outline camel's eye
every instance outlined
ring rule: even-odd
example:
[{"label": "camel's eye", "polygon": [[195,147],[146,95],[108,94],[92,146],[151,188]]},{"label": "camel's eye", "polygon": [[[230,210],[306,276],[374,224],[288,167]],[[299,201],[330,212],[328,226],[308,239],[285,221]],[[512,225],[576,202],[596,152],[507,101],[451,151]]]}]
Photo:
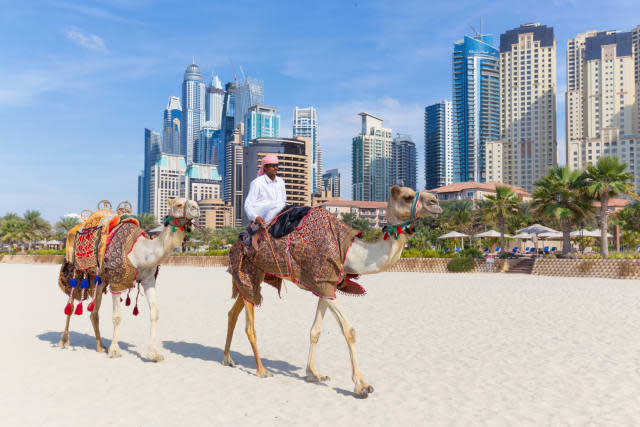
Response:
[{"label": "camel's eye", "polygon": [[404,199],[406,202],[411,202],[413,201],[413,197],[411,196],[405,196]]}]

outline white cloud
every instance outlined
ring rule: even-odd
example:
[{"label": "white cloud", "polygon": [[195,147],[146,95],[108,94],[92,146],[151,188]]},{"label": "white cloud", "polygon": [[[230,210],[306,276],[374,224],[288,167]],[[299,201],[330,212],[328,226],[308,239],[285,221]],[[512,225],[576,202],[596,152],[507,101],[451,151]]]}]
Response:
[{"label": "white cloud", "polygon": [[105,52],[107,51],[106,45],[103,39],[96,35],[82,32],[81,30],[72,28],[65,30],[65,34],[68,39],[85,48],[92,50],[100,51]]}]

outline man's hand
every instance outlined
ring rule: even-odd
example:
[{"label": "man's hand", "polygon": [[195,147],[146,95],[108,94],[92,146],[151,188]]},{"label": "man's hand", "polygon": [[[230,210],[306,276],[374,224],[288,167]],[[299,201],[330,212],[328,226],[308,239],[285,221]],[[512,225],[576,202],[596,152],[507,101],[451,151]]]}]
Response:
[{"label": "man's hand", "polygon": [[261,216],[257,216],[259,217],[256,217],[255,221],[261,228],[266,229],[266,224],[262,217]]}]

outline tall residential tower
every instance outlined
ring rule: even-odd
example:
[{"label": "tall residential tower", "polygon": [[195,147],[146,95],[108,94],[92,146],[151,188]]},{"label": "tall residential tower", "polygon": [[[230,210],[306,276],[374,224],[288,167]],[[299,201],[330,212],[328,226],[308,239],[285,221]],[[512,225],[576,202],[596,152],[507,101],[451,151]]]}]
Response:
[{"label": "tall residential tower", "polygon": [[205,121],[205,94],[206,88],[201,75],[199,67],[193,63],[186,68],[182,88],[182,116],[183,120],[182,127],[182,141],[180,154],[185,155],[187,165],[194,161],[194,145],[199,136],[201,126]]},{"label": "tall residential tower", "polygon": [[425,108],[425,117],[424,121],[425,131],[425,180],[427,189],[432,189],[444,186],[453,183],[453,139],[452,102],[448,100],[444,100]]},{"label": "tall residential tower", "polygon": [[354,200],[373,201],[384,201],[388,200],[391,177],[392,137],[392,130],[388,128],[383,128],[383,120],[370,114],[363,112],[358,114],[362,117],[361,133],[352,139],[352,196]]},{"label": "tall residential tower", "polygon": [[416,147],[410,135],[399,134],[393,139],[392,146],[392,169],[391,184],[403,186],[417,190],[416,175],[417,164],[416,153]]},{"label": "tall residential tower", "polygon": [[322,175],[321,154],[318,142],[318,128],[317,113],[314,107],[303,108],[299,108],[296,106],[294,110],[292,129],[292,134],[294,137],[298,136],[310,138],[312,141],[313,150],[312,167],[312,191],[314,192],[319,191],[320,182],[319,179]]},{"label": "tall residential tower", "polygon": [[163,136],[162,151],[171,154],[180,154],[182,150],[181,145],[182,108],[178,97],[172,96],[169,99],[167,107],[164,111],[163,130]]}]

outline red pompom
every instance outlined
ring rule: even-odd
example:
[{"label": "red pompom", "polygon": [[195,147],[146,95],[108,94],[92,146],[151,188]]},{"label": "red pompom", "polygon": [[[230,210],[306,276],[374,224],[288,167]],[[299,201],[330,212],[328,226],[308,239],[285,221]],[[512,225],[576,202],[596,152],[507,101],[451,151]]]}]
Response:
[{"label": "red pompom", "polygon": [[128,294],[125,302],[126,307],[127,306],[130,306],[131,302],[131,300]]},{"label": "red pompom", "polygon": [[386,232],[384,235],[384,238],[382,239],[387,240],[389,236]]},{"label": "red pompom", "polygon": [[83,309],[82,302],[78,302],[80,303],[76,306],[75,315],[82,315],[83,313]]},{"label": "red pompom", "polygon": [[178,219],[176,219],[178,218],[174,219],[174,224],[177,225],[178,223]]},{"label": "red pompom", "polygon": [[90,313],[91,312],[94,310],[94,303],[93,301],[88,305],[87,309]]},{"label": "red pompom", "polygon": [[138,308],[137,305],[136,305],[133,310],[133,315],[136,316],[139,314]]},{"label": "red pompom", "polygon": [[65,315],[69,315],[72,314],[72,307],[71,303],[68,303],[65,308],[64,311]]},{"label": "red pompom", "polygon": [[180,230],[183,231],[184,231],[184,226],[180,226]]},{"label": "red pompom", "polygon": [[402,234],[402,227],[400,226],[398,226],[397,229],[398,234]]}]

